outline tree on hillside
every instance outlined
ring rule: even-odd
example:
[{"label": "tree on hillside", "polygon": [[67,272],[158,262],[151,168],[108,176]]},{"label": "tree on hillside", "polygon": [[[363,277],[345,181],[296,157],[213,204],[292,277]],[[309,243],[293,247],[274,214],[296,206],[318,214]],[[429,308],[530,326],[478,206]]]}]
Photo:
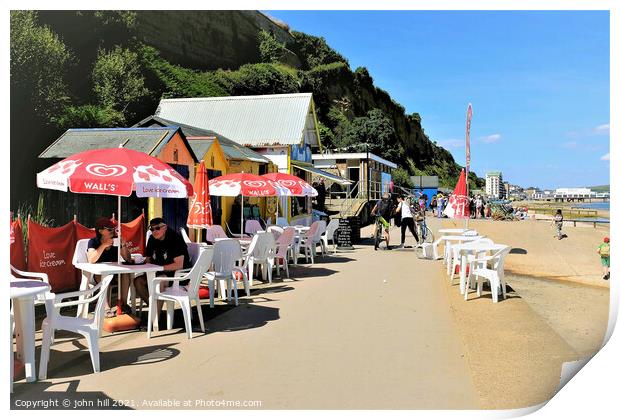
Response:
[{"label": "tree on hillside", "polygon": [[129,106],[134,103],[138,102],[149,93],[145,86],[144,80],[138,60],[138,55],[134,52],[117,46],[113,51],[108,51],[100,50],[99,54],[92,73],[93,87],[95,93],[101,105],[105,108],[112,109],[125,114]]},{"label": "tree on hillside", "polygon": [[365,152],[367,145],[369,151],[391,161],[399,163],[403,161],[404,155],[404,150],[401,144],[396,139],[396,133],[392,122],[380,109],[373,109],[368,112],[366,116],[354,118],[345,132],[342,141],[342,146],[358,152]]},{"label": "tree on hillside", "polygon": [[33,11],[10,11],[10,73],[11,101],[13,107],[32,109],[36,115],[47,120],[60,111],[68,100],[67,87],[64,77],[73,59],[72,54],[58,36],[47,27],[37,25],[37,13]]},{"label": "tree on hillside", "polygon": [[290,32],[295,39],[295,45],[290,47],[302,61],[306,69],[311,69],[320,65],[328,64],[336,62],[342,62],[348,65],[348,61],[341,55],[330,47],[329,46],[323,37],[318,37],[295,31]]},{"label": "tree on hillside", "polygon": [[273,63],[277,63],[283,56],[285,51],[285,47],[284,43],[278,42],[274,35],[262,29],[258,34],[259,50],[262,62]]}]

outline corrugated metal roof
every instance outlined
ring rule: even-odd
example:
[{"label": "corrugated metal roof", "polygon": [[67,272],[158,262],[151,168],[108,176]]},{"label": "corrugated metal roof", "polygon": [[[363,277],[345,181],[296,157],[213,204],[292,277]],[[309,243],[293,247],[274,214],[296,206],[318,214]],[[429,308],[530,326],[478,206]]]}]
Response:
[{"label": "corrugated metal roof", "polygon": [[64,158],[76,153],[88,150],[119,147],[121,144],[126,148],[139,151],[156,156],[177,131],[179,127],[166,127],[164,128],[115,128],[71,129],[68,130],[45,150],[38,156],[41,158]]},{"label": "corrugated metal roof", "polygon": [[215,142],[215,138],[211,139],[192,139],[188,140],[189,145],[198,158],[199,160],[203,158],[211,146]]},{"label": "corrugated metal roof", "polygon": [[[212,130],[198,128],[193,126],[162,118],[158,116],[151,116],[144,119],[135,125],[137,127],[149,126],[154,127],[179,126],[183,132],[188,137],[207,137],[207,139],[197,139],[193,138],[188,140],[190,146],[196,155],[200,159],[212,144],[212,140],[208,138],[216,138],[220,144],[223,152],[229,160],[231,159],[248,160],[263,163],[272,163],[269,159],[247,147],[238,144],[224,136]],[[204,140],[211,143],[193,143],[197,140]]]},{"label": "corrugated metal roof", "polygon": [[225,97],[199,98],[164,99],[160,101],[156,115],[162,118],[203,129],[213,130],[244,146],[257,147],[281,145],[297,145],[302,141],[306,124],[311,131],[307,139],[312,145],[317,143],[313,117],[308,118],[311,107],[312,93],[299,93],[294,94]]}]

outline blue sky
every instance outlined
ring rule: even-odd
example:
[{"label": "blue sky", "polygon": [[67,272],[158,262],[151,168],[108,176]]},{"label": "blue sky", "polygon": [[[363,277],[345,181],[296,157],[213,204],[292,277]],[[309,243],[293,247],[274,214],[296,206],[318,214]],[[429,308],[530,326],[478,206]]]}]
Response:
[{"label": "blue sky", "polygon": [[605,11],[266,11],[271,15],[288,23],[292,29],[324,37],[330,46],[346,57],[353,69],[359,66],[367,67],[377,86],[385,90],[409,112],[420,112],[425,133],[450,151],[459,164],[465,163],[465,116],[468,102],[472,103],[474,112],[471,131],[472,169],[481,177],[487,170],[502,170],[505,180],[525,187],[534,186],[545,188],[589,186],[609,183],[609,94],[609,13]]}]

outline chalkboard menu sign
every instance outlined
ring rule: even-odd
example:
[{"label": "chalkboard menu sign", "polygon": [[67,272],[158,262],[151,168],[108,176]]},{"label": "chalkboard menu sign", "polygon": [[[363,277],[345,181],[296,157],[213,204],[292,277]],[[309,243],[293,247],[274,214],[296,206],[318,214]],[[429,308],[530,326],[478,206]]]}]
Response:
[{"label": "chalkboard menu sign", "polygon": [[339,226],[335,233],[336,239],[337,249],[353,249],[353,227],[351,223],[351,218],[345,219],[339,219]]}]

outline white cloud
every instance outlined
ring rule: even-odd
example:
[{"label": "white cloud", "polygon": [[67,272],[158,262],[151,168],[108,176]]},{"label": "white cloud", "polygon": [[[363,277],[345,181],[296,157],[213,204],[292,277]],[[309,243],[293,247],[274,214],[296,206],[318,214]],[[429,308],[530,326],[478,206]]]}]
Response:
[{"label": "white cloud", "polygon": [[575,141],[570,141],[562,143],[562,147],[569,149],[575,149],[578,147],[578,143]]},{"label": "white cloud", "polygon": [[604,161],[609,161],[610,159],[610,153],[606,153],[608,154],[603,155],[600,159]]},{"label": "white cloud", "polygon": [[610,128],[610,123],[605,123],[607,124],[602,124],[597,126],[593,128],[576,130],[570,131],[566,133],[568,137],[589,137],[594,136],[605,135],[609,134]]},{"label": "white cloud", "polygon": [[488,144],[497,142],[501,139],[501,135],[499,134],[491,134],[491,135],[480,137],[479,140],[483,142]]},{"label": "white cloud", "polygon": [[447,149],[452,148],[461,148],[465,146],[465,141],[462,139],[444,139],[446,140],[442,140],[438,141],[438,144],[442,147]]},{"label": "white cloud", "polygon": [[608,122],[607,124],[603,124],[596,127],[594,129],[595,132],[603,134],[604,133],[609,133],[610,128],[610,124]]}]

